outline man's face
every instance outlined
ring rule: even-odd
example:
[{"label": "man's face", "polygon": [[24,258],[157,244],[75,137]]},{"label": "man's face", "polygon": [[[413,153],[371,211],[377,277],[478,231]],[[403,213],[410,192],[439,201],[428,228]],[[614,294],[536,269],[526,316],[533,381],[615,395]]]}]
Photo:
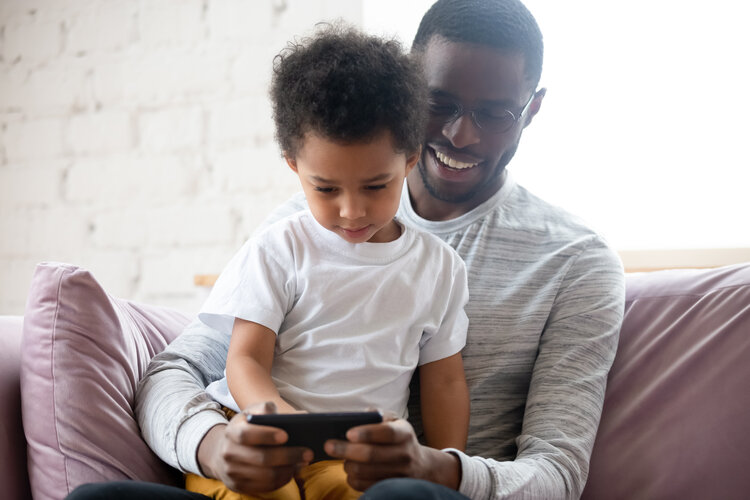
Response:
[{"label": "man's face", "polygon": [[[489,198],[503,185],[505,168],[515,153],[523,128],[538,110],[542,94],[531,102],[525,115],[504,132],[497,132],[477,125],[470,112],[466,112],[451,122],[431,111],[419,172],[426,189],[432,197],[444,202],[478,204]],[[483,117],[492,117],[506,108],[517,117],[528,102],[534,91],[524,76],[524,60],[521,55],[484,46],[449,41],[436,36],[430,40],[422,56],[432,102],[442,106],[454,104],[473,112],[482,126]]]}]

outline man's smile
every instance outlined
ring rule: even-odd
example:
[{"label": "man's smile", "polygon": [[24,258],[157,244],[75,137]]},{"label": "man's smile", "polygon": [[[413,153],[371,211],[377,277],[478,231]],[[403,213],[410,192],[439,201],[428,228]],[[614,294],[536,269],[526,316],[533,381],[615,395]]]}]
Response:
[{"label": "man's smile", "polygon": [[438,151],[435,151],[435,154],[438,160],[439,160],[446,165],[451,168],[460,170],[467,169],[473,167],[480,162],[466,162],[458,160]]},{"label": "man's smile", "polygon": [[433,165],[430,169],[437,177],[446,181],[459,182],[475,182],[482,169],[476,167],[480,167],[484,164],[482,160],[472,155],[450,151],[442,147],[438,150],[435,146],[428,146],[426,149]]}]

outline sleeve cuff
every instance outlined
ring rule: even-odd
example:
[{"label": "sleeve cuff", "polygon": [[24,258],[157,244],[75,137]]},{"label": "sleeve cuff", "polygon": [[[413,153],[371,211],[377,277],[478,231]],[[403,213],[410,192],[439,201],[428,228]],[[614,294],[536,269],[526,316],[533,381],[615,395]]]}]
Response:
[{"label": "sleeve cuff", "polygon": [[461,469],[461,479],[458,492],[472,499],[476,500],[490,498],[492,490],[493,477],[487,465],[480,459],[473,459],[461,451],[456,449],[448,448],[441,451],[453,454],[459,458]]},{"label": "sleeve cuff", "polygon": [[184,472],[190,472],[205,477],[198,463],[197,456],[198,447],[201,441],[208,431],[215,426],[222,424],[226,425],[228,422],[225,416],[220,411],[211,409],[197,412],[184,421],[177,431],[175,452],[180,468]]}]

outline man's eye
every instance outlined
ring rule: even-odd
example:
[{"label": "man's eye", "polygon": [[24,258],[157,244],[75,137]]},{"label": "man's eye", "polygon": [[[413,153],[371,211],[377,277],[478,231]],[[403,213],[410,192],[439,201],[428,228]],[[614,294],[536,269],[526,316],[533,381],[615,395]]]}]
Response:
[{"label": "man's eye", "polygon": [[487,108],[476,111],[480,115],[480,119],[484,119],[493,121],[498,122],[502,122],[508,120],[513,120],[513,115],[507,109],[501,109]]},{"label": "man's eye", "polygon": [[386,188],[386,184],[383,184],[379,185],[374,185],[366,186],[366,189],[374,191],[384,189]]},{"label": "man's eye", "polygon": [[429,109],[430,113],[436,116],[453,116],[457,111],[457,106],[453,104],[445,103],[433,102],[429,102]]}]

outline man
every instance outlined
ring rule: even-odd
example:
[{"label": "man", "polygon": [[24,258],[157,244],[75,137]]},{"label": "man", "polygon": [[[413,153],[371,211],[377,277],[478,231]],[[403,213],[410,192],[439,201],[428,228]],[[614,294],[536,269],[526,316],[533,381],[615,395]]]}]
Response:
[{"label": "man", "polygon": [[[437,234],[455,248],[467,264],[470,298],[466,310],[470,322],[464,361],[472,408],[467,452],[431,449],[419,444],[415,430],[403,419],[351,430],[346,441],[328,442],[327,453],[344,459],[350,485],[362,491],[384,478],[403,477],[427,481],[397,480],[381,482],[367,495],[410,498],[459,498],[457,491],[471,498],[578,498],[584,486],[604,396],[607,374],[615,353],[624,300],[624,282],[619,259],[598,236],[568,214],[540,200],[515,183],[506,168],[515,153],[523,131],[539,111],[546,91],[537,89],[542,67],[542,37],[534,18],[518,0],[440,0],[424,15],[412,49],[422,60],[430,90],[430,119],[421,160],[409,176],[398,216],[406,223]],[[219,479],[234,489],[250,494],[273,490],[290,480],[299,464],[310,458],[307,450],[274,446],[284,438],[276,431],[247,424],[240,414],[227,425],[218,407],[202,391],[207,384],[223,375],[228,339],[202,326],[193,325],[152,363],[138,393],[137,412],[144,437],[161,458],[180,469]],[[304,200],[298,196],[277,210],[271,220],[304,208]],[[250,409],[254,412],[274,411],[267,405]]]}]

